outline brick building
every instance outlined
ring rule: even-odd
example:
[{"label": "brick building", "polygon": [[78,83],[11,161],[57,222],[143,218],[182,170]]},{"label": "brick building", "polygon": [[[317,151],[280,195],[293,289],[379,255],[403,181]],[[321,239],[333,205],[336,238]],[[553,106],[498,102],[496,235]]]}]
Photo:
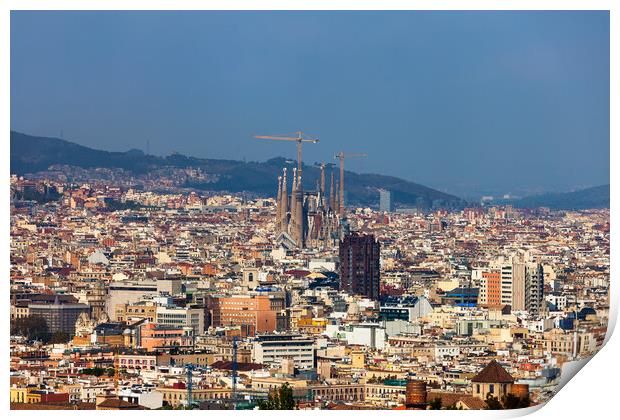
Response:
[{"label": "brick building", "polygon": [[340,289],[352,294],[362,295],[375,300],[379,299],[380,281],[380,244],[375,239],[373,235],[359,235],[354,233],[346,236],[339,244],[340,270]]}]

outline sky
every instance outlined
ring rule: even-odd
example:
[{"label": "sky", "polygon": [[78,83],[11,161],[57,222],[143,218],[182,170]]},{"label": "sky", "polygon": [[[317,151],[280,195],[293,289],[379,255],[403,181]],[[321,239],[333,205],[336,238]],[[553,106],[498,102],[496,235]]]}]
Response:
[{"label": "sky", "polygon": [[149,148],[152,154],[167,155],[174,151],[192,156],[263,161],[277,156],[296,157],[295,144],[253,139],[253,135],[280,135],[302,130],[321,142],[304,146],[304,163],[332,162],[334,152],[367,153],[367,157],[346,160],[347,169],[395,176],[461,195],[491,193],[523,194],[533,191],[559,191],[609,183],[609,13],[604,11],[412,12],[144,12],[12,11],[11,16],[11,129],[29,134],[62,138],[90,147],[114,151]]}]

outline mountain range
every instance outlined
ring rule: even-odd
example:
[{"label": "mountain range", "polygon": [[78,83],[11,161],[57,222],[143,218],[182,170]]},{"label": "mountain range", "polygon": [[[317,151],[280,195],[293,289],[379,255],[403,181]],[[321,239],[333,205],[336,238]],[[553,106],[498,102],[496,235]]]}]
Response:
[{"label": "mountain range", "polygon": [[548,207],[557,210],[577,210],[601,208],[610,208],[610,184],[593,187],[571,192],[559,193],[547,193],[525,197],[512,203],[515,207],[528,208]]},{"label": "mountain range", "polygon": [[[145,154],[139,150],[133,149],[126,152],[112,152],[94,149],[58,138],[32,136],[11,130],[10,141],[10,162],[12,174],[23,175],[47,170],[50,166],[59,164],[87,168],[121,168],[140,176],[164,167],[183,168],[195,168],[210,176],[209,182],[191,182],[184,186],[201,190],[237,192],[249,192],[273,197],[277,191],[277,178],[286,166],[290,172],[297,162],[280,157],[263,162],[250,162],[231,160],[198,158],[175,154],[163,157]],[[443,208],[456,209],[468,205],[465,200],[401,178],[376,174],[360,174],[345,170],[345,188],[347,195],[347,201],[350,205],[377,206],[379,199],[379,189],[389,190],[392,194],[392,202],[400,207]],[[303,185],[305,190],[314,190],[320,177],[320,169],[315,165],[303,165]],[[326,168],[327,188],[329,190],[330,169]]]},{"label": "mountain range", "polygon": [[[208,181],[187,180],[185,187],[208,191],[246,192],[273,197],[277,191],[277,178],[285,166],[291,175],[295,161],[279,157],[263,162],[249,162],[233,160],[196,158],[175,153],[164,157],[144,154],[141,150],[133,149],[126,152],[112,152],[94,149],[58,138],[32,136],[11,130],[10,141],[10,159],[11,173],[19,175],[44,171],[53,165],[67,165],[85,168],[121,168],[137,175],[143,175],[164,168],[197,168],[210,177]],[[391,176],[345,171],[345,188],[349,205],[376,206],[379,200],[379,189],[391,190],[393,203],[400,208],[410,207],[459,209],[469,205],[465,200],[410,181]],[[530,196],[504,203],[523,208],[548,207],[552,209],[577,210],[592,208],[610,208],[610,186],[608,184],[567,193],[547,193]],[[320,177],[320,170],[317,165],[303,165],[303,184],[305,190],[315,190]],[[331,168],[326,168],[326,182],[328,191]],[[336,178],[339,171],[334,167]]]}]

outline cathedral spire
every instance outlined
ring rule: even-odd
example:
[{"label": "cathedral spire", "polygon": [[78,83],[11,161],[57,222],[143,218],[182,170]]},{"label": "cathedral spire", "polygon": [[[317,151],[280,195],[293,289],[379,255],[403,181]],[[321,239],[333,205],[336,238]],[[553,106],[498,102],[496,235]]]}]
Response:
[{"label": "cathedral spire", "polygon": [[298,172],[297,181],[297,191],[302,191],[303,189],[301,179],[301,171]]},{"label": "cathedral spire", "polygon": [[296,228],[297,222],[298,224],[297,208],[297,169],[293,167],[293,177],[291,195],[290,211],[291,215],[289,226],[290,226],[289,232],[292,233],[293,238],[296,242],[298,238],[295,238]]},{"label": "cathedral spire", "polygon": [[281,204],[280,221],[281,219],[280,228],[280,232],[286,232],[288,229],[288,202],[287,179],[287,169],[284,167],[283,172],[281,192]]},{"label": "cathedral spire", "polygon": [[282,192],[282,177],[278,175],[278,188],[276,202],[276,222],[275,220],[276,235],[280,234],[281,228],[281,224],[282,204],[281,200]]},{"label": "cathedral spire", "polygon": [[330,186],[329,199],[329,204],[330,208],[334,211],[336,210],[335,203],[334,184],[334,174],[332,169],[331,176]]}]

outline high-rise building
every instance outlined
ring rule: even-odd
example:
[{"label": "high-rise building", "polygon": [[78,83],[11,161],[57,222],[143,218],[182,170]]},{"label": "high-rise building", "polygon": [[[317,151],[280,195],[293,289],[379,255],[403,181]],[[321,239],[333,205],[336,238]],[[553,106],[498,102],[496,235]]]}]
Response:
[{"label": "high-rise building", "polygon": [[393,210],[392,202],[391,197],[391,191],[382,189],[379,189],[379,210],[382,212],[392,212]]},{"label": "high-rise building", "polygon": [[530,263],[526,265],[526,280],[525,303],[526,310],[531,314],[540,314],[544,306],[544,272],[541,264]]},{"label": "high-rise building", "polygon": [[71,335],[75,335],[75,325],[77,320],[82,313],[90,314],[90,306],[79,303],[64,303],[57,300],[52,304],[42,303],[33,303],[29,304],[29,315],[36,316],[44,318],[47,324],[48,329],[50,333],[62,332]]},{"label": "high-rise building", "polygon": [[340,289],[352,294],[362,295],[375,300],[379,298],[380,282],[380,244],[375,239],[373,235],[359,235],[355,233],[346,236],[340,242],[339,247],[340,269]]},{"label": "high-rise building", "polygon": [[[491,272],[498,271],[500,276],[500,292],[499,301],[501,305],[510,305],[513,311],[526,311],[532,314],[539,314],[543,306],[544,275],[542,265],[532,261],[527,253],[523,255],[515,255],[507,259],[501,258],[493,263],[494,268]],[[481,293],[482,297],[480,302],[489,305],[497,303],[496,288],[496,278],[494,274],[489,273],[481,283]]]},{"label": "high-rise building", "polygon": [[480,282],[480,289],[478,299],[478,304],[482,306],[495,307],[500,307],[502,303],[501,296],[502,298],[501,283],[501,274],[499,270],[490,270],[482,272],[482,278]]}]

